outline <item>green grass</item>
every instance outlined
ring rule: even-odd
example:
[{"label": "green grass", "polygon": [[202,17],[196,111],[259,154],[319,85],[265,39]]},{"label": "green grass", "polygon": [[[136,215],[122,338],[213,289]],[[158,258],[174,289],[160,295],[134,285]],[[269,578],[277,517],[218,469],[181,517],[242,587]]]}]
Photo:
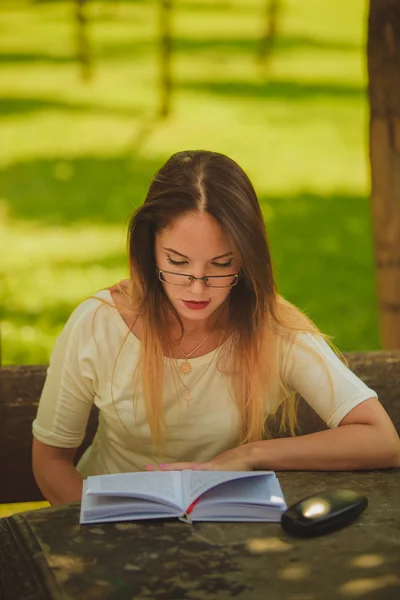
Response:
[{"label": "green grass", "polygon": [[127,217],[143,199],[152,174],[173,152],[185,148],[207,148],[227,153],[244,167],[256,186],[267,224],[280,292],[303,309],[345,350],[375,349],[379,347],[368,192],[366,72],[364,50],[366,18],[364,1],[285,0],[281,23],[281,33],[273,57],[265,68],[257,62],[256,54],[265,0],[177,0],[174,15],[174,78],[173,113],[167,121],[158,119],[157,2],[156,1],[89,2],[91,21],[90,34],[94,58],[94,79],[89,83],[81,82],[75,56],[72,2],[4,2],[0,4],[1,31],[0,40],[0,315],[2,322],[3,363],[46,363],[55,338],[74,306],[85,297],[127,275],[124,233]]}]

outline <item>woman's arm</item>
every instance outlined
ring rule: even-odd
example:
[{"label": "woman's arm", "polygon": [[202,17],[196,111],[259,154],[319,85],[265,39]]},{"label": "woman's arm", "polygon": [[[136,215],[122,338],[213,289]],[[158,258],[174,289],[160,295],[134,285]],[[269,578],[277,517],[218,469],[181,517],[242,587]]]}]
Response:
[{"label": "woman's arm", "polygon": [[147,470],[161,469],[166,470],[198,469],[203,470],[295,470],[355,470],[400,467],[400,440],[392,423],[385,410],[376,398],[371,398],[358,405],[345,416],[337,428],[296,437],[267,440],[245,444],[227,451],[204,463],[183,462],[160,465],[148,465]]},{"label": "woman's arm", "polygon": [[385,410],[375,397],[365,401],[354,408],[344,417],[337,428],[297,437],[268,440],[251,443],[241,447],[243,454],[249,462],[250,468],[257,469],[290,470],[352,470],[400,467],[400,440],[392,423]]},{"label": "woman's arm", "polygon": [[37,484],[45,498],[53,505],[77,501],[81,501],[83,480],[74,466],[74,459],[76,454],[77,448],[64,448],[52,447],[34,439],[32,448],[33,464],[33,471]]},{"label": "woman's arm", "polygon": [[74,465],[74,459],[78,448],[83,441],[98,382],[98,374],[103,367],[99,357],[94,339],[94,318],[99,308],[99,300],[90,298],[75,309],[57,340],[52,353],[45,383],[42,392],[36,418],[33,423],[33,471],[38,485],[46,499],[52,504],[80,501],[82,492],[82,480]]}]

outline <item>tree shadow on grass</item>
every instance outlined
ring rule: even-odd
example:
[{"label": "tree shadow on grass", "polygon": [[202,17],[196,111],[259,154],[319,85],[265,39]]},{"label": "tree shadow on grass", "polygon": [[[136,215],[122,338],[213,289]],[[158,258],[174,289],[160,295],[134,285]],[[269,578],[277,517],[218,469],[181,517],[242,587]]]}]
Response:
[{"label": "tree shadow on grass", "polygon": [[58,329],[65,324],[75,307],[69,303],[63,302],[51,307],[46,307],[46,310],[41,309],[36,311],[22,310],[14,308],[8,304],[0,307],[0,320],[12,322],[17,327],[23,327],[30,326],[39,327],[45,330],[53,330]]},{"label": "tree shadow on grass", "polygon": [[[243,81],[237,80],[227,81],[200,79],[198,80],[176,80],[175,87],[179,90],[189,91],[198,94],[210,94],[234,98],[241,97],[268,100],[282,99],[299,102],[315,98],[366,98],[366,90],[363,86],[330,82],[296,82],[292,80],[258,81]],[[143,109],[120,106],[104,106],[86,102],[69,102],[62,99],[41,97],[0,97],[0,120],[13,114],[27,114],[40,111],[55,110],[73,112],[89,112],[93,114],[106,114],[133,117],[139,117],[143,115]]]},{"label": "tree shadow on grass", "polygon": [[[191,52],[214,51],[230,53],[255,53],[259,50],[260,40],[256,35],[252,38],[208,38],[201,39],[197,38],[173,38],[172,42],[174,50],[185,52]],[[274,42],[274,53],[287,52],[298,52],[304,50],[345,51],[357,51],[360,47],[355,44],[340,40],[319,38],[308,36],[282,34],[277,36]]]},{"label": "tree shadow on grass", "polygon": [[[65,4],[65,0],[31,0],[33,5],[50,4]],[[152,5],[152,0],[122,0],[123,3],[143,5],[144,4]],[[96,0],[97,4],[109,4],[110,0]],[[117,6],[120,0],[112,0]],[[228,1],[230,0],[225,0]]]},{"label": "tree shadow on grass", "polygon": [[282,197],[263,196],[260,201],[265,218],[278,287],[282,295],[307,312],[324,332],[335,336],[335,340],[343,351],[373,349],[379,348],[372,234],[370,209],[367,198],[361,195],[337,192],[324,196],[306,191]]},{"label": "tree shadow on grass", "polygon": [[[212,53],[213,56],[220,55],[221,59],[226,58],[231,58],[232,54],[252,55],[257,58],[260,48],[260,38],[256,36],[252,38],[226,38],[222,37],[210,38],[177,37],[173,36],[171,41],[172,45],[172,51],[177,53],[203,56]],[[154,55],[158,48],[158,40],[154,38],[135,40],[134,35],[130,42],[106,43],[98,42],[91,48],[94,65],[116,60],[124,60],[134,62],[141,60],[147,55]],[[297,35],[280,35],[274,41],[273,56],[288,52],[295,53],[303,51],[360,51],[360,46],[346,41]],[[66,65],[80,62],[74,53],[68,54],[50,53],[41,51],[23,52],[14,52],[0,51],[0,64],[45,64]]]},{"label": "tree shadow on grass", "polygon": [[10,52],[0,51],[0,64],[15,64],[38,63],[68,64],[76,62],[78,63],[78,58],[74,55],[69,55],[53,54],[35,51],[36,52]]},{"label": "tree shadow on grass", "polygon": [[41,159],[17,163],[0,171],[0,187],[2,191],[2,201],[13,218],[36,221],[46,224],[64,224],[76,222],[101,223],[123,223],[136,206],[143,202],[152,177],[162,164],[163,159],[145,159],[136,155],[108,157],[95,156],[67,159]]},{"label": "tree shadow on grass", "polygon": [[[172,51],[177,53],[203,56],[211,53],[215,57],[218,53],[221,58],[231,58],[232,54],[251,55],[257,57],[260,47],[260,38],[255,36],[251,38],[219,37],[214,38],[172,37]],[[283,35],[277,37],[274,41],[273,55],[288,52],[296,53],[307,50],[318,51],[356,51],[361,50],[359,46],[341,40],[317,38],[309,36],[291,35]],[[117,59],[132,60],[157,49],[157,39],[139,40],[128,43],[106,44],[99,46],[96,50],[96,56],[104,60]]]},{"label": "tree shadow on grass", "polygon": [[244,97],[274,99],[283,99],[301,101],[313,98],[329,97],[330,98],[364,98],[366,95],[366,90],[363,86],[328,82],[324,83],[316,82],[297,82],[290,80],[284,80],[260,82],[248,81],[230,81],[204,80],[202,81],[181,81],[177,83],[178,88],[197,93],[204,93],[232,97]]},{"label": "tree shadow on grass", "polygon": [[48,110],[52,111],[85,112],[89,112],[92,114],[118,115],[130,117],[138,117],[144,112],[138,108],[133,108],[117,106],[102,106],[91,103],[79,102],[70,102],[55,98],[25,97],[6,97],[0,97],[0,119],[7,117],[12,114],[26,114]]}]

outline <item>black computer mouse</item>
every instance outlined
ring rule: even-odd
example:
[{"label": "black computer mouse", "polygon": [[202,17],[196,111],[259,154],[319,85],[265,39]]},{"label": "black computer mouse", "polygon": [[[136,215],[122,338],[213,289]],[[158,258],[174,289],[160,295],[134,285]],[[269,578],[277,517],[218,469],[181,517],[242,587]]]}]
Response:
[{"label": "black computer mouse", "polygon": [[354,491],[346,489],[333,489],[309,496],[289,507],[281,516],[281,524],[283,529],[292,535],[306,537],[310,537],[320,535],[334,531],[345,526],[355,519],[367,506],[368,502],[367,498]]}]

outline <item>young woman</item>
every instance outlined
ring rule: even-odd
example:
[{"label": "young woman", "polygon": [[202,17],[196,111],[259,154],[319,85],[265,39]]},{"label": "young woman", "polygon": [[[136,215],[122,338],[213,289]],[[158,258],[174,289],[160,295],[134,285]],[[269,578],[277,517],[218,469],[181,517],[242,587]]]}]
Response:
[{"label": "young woman", "polygon": [[[400,466],[400,443],[394,427],[375,394],[342,363],[315,326],[301,311],[277,295],[261,210],[253,186],[239,165],[224,155],[205,151],[187,151],[173,155],[154,177],[144,204],[133,214],[128,231],[130,279],[87,299],[74,311],[55,345],[33,430],[33,468],[40,489],[52,504],[81,499],[82,481],[87,475],[141,470],[194,468],[224,470],[268,469],[275,470],[349,470]],[[330,426],[326,431],[295,437],[270,439],[267,425],[280,406],[282,421],[294,430],[296,395],[301,395]],[[83,437],[93,402],[99,409],[99,426],[93,442],[75,468],[74,457]]]}]

